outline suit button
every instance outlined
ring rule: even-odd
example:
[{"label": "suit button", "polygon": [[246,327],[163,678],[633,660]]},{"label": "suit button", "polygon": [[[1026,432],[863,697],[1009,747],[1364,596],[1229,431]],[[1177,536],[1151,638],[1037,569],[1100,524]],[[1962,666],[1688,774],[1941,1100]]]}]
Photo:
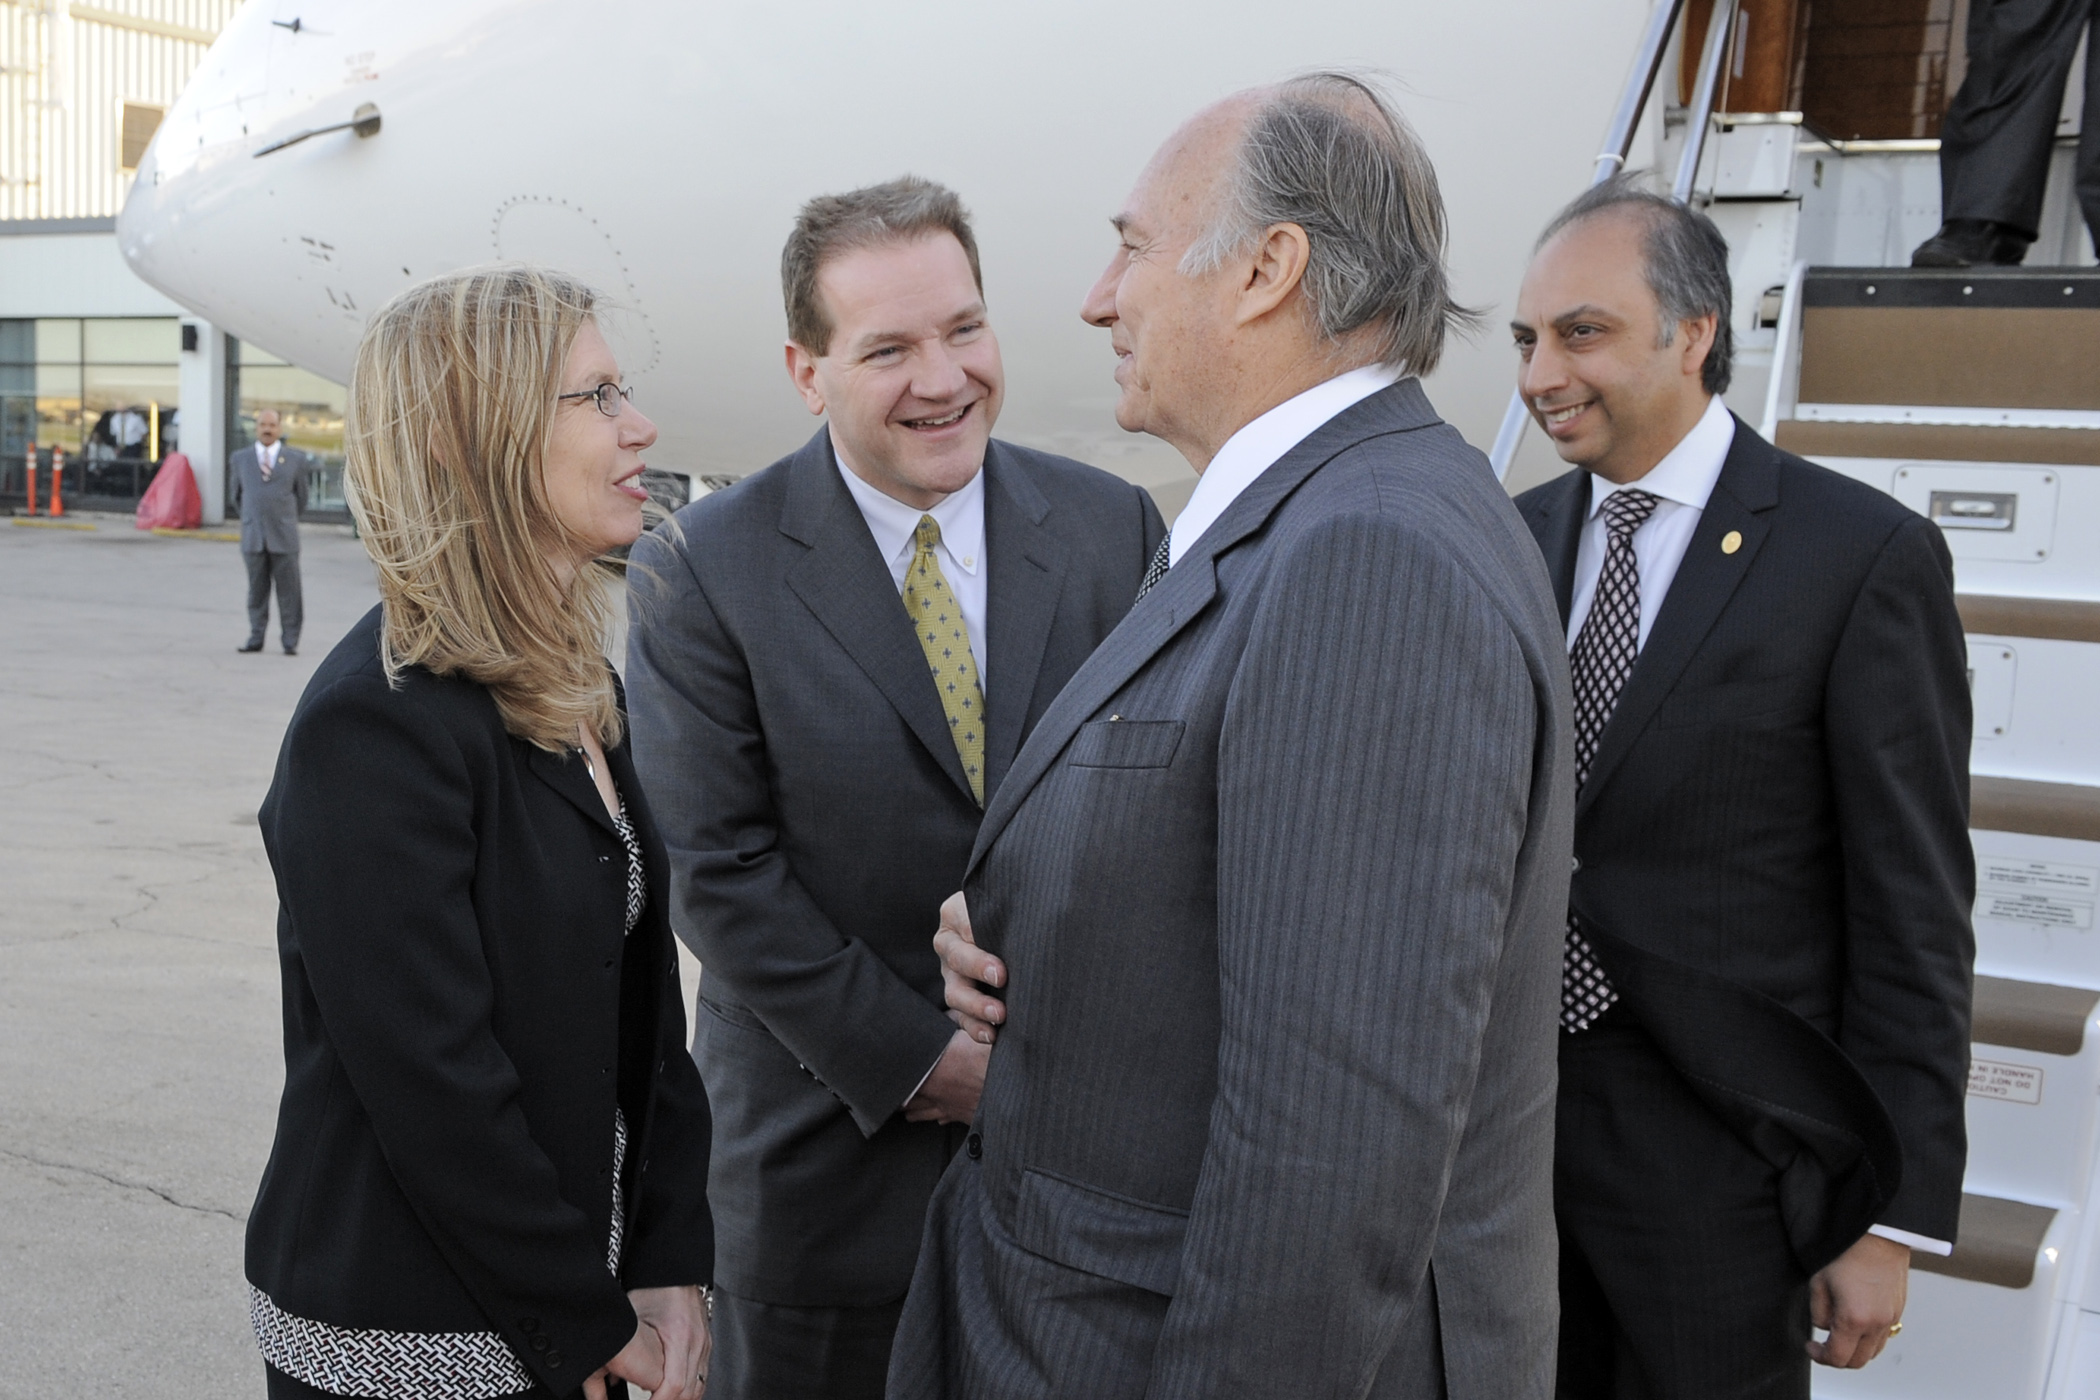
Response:
[{"label": "suit button", "polygon": [[603,964],[604,969],[609,970],[613,967],[613,960],[609,959],[606,959]]},{"label": "suit button", "polygon": [[528,1333],[538,1331],[540,1327],[540,1321],[536,1318],[528,1316],[520,1319],[518,1325],[521,1331]]},{"label": "suit button", "polygon": [[560,1369],[563,1364],[563,1359],[559,1351],[549,1351],[544,1358],[549,1369]]},{"label": "suit button", "polygon": [[1571,873],[1579,873],[1581,869],[1581,862],[1579,857],[1571,857]]},{"label": "suit button", "polygon": [[546,1336],[542,1334],[535,1334],[530,1338],[529,1345],[536,1352],[545,1352],[548,1348],[549,1342]]},{"label": "suit button", "polygon": [[981,1160],[982,1152],[982,1140],[980,1134],[973,1131],[966,1137],[965,1148],[968,1156],[973,1160]]}]

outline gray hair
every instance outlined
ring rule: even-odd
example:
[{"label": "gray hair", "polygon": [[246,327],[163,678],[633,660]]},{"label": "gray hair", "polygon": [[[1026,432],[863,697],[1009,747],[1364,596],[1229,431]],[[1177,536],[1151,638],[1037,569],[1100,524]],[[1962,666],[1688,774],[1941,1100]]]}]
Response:
[{"label": "gray hair", "polygon": [[1366,80],[1343,72],[1321,71],[1299,76],[1259,95],[1211,227],[1190,246],[1179,265],[1184,275],[1204,276],[1256,243],[1270,226],[1291,222],[1305,229],[1310,253],[1303,283],[1315,327],[1330,343],[1372,327],[1377,360],[1421,375],[1437,367],[1448,331],[1472,325],[1478,315],[1453,301],[1445,262],[1446,216],[1434,169],[1419,139],[1390,101]]},{"label": "gray hair", "polygon": [[1658,345],[1671,345],[1677,324],[1713,315],[1716,321],[1715,339],[1702,368],[1702,385],[1709,394],[1722,394],[1732,380],[1733,339],[1730,320],[1733,301],[1726,240],[1708,216],[1642,186],[1639,172],[1622,172],[1584,192],[1557,214],[1540,236],[1535,251],[1572,224],[1610,212],[1622,212],[1643,222],[1643,276],[1663,312]]}]

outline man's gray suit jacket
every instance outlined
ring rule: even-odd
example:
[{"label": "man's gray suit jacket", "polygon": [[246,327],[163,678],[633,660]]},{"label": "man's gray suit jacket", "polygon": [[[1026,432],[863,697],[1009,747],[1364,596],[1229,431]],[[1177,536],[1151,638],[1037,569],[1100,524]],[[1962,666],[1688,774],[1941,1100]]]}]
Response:
[{"label": "man's gray suit jacket", "polygon": [[[800,452],[683,510],[632,550],[628,696],[638,763],[671,858],[673,927],[704,964],[694,1042],[716,1124],[709,1191],[718,1234],[716,1283],[748,1299],[806,1307],[870,1306],[900,1300],[909,1284],[927,1202],[962,1130],[904,1121],[900,1110],[952,1036],[931,941],[941,902],[958,888],[982,812],[972,796],[931,674],[895,582],[820,430]],[[1128,610],[1164,524],[1141,489],[1080,463],[994,441],[984,466],[988,566],[986,790],[996,793],[1026,735],[1070,676]]]},{"label": "man's gray suit jacket", "polygon": [[263,480],[256,446],[252,445],[236,452],[230,457],[232,498],[229,503],[240,519],[240,546],[243,553],[293,554],[300,550],[298,520],[307,500],[314,460],[309,454],[282,444],[269,481]]},{"label": "man's gray suit jacket", "polygon": [[1571,855],[1571,693],[1552,591],[1531,538],[1487,466],[1408,379],[1344,411],[1254,480],[1080,670],[1040,723],[986,814],[965,886],[978,940],[1009,963],[1011,989],[974,1130],[937,1190],[891,1368],[894,1400],[1254,1396],[1527,1399],[1552,1392],[1558,1302],[1551,1178],[1559,974]]}]

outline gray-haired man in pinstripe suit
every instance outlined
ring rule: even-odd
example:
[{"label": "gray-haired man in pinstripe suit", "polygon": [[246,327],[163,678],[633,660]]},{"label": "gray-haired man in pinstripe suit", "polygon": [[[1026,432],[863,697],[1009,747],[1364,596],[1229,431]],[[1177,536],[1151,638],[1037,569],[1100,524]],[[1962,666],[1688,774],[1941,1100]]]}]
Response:
[{"label": "gray-haired man in pinstripe suit", "polygon": [[943,945],[953,1006],[996,1043],[973,1131],[936,1193],[889,1377],[893,1400],[933,1397],[1545,1397],[1552,1389],[1557,1311],[1551,1189],[1556,1013],[1571,843],[1572,773],[1568,668],[1552,591],[1531,538],[1483,459],[1434,414],[1420,386],[1452,321],[1435,176],[1414,136],[1378,94],[1345,75],[1318,75],[1227,100],[1168,139],[1115,222],[1122,243],[1084,309],[1118,352],[1119,422],[1173,442],[1203,475],[1136,607],[1052,703],[989,807]]}]

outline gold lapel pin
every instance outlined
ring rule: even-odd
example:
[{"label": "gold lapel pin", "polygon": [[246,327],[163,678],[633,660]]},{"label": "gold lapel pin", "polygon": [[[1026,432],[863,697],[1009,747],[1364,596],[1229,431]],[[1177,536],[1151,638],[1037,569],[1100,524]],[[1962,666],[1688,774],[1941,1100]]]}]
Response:
[{"label": "gold lapel pin", "polygon": [[1727,555],[1732,555],[1740,549],[1743,539],[1740,531],[1731,530],[1723,536],[1721,543],[1721,551]]}]

